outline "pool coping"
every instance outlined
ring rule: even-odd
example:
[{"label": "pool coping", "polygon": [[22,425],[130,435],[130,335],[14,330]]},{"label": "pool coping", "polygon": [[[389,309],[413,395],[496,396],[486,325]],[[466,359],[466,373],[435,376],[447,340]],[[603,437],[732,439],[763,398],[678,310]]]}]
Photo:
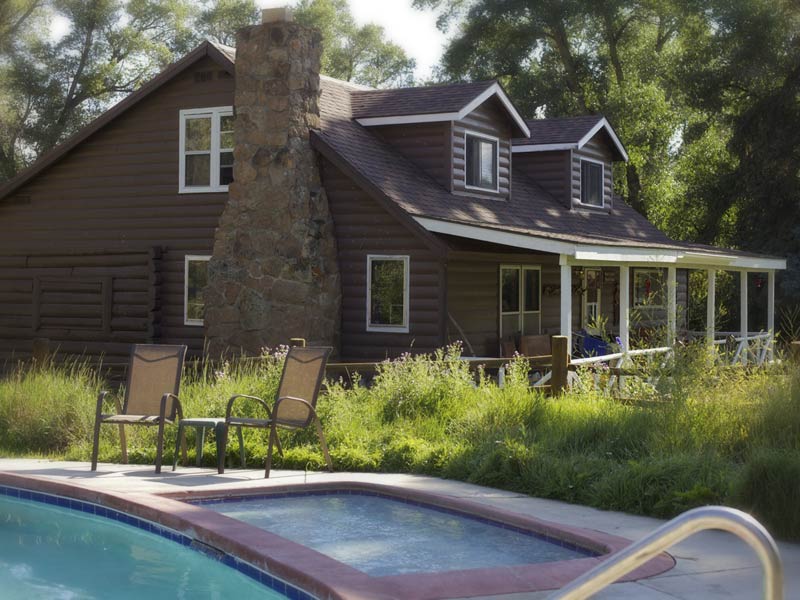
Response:
[{"label": "pool coping", "polygon": [[[557,589],[590,569],[608,556],[630,544],[630,540],[602,532],[564,525],[462,499],[396,486],[355,481],[347,482],[321,482],[255,487],[234,487],[218,490],[192,490],[152,493],[122,493],[98,490],[34,476],[0,472],[0,484],[68,497],[105,506],[172,529],[245,562],[270,575],[301,588],[317,598],[343,600],[382,599],[427,600],[530,592]],[[277,494],[343,491],[391,496],[407,502],[428,505],[525,530],[597,552],[602,555],[554,562],[482,569],[373,577],[311,549],[269,532],[190,502],[231,497],[264,497]],[[632,581],[659,574],[672,568],[676,563],[670,554],[663,553],[619,581]]]}]

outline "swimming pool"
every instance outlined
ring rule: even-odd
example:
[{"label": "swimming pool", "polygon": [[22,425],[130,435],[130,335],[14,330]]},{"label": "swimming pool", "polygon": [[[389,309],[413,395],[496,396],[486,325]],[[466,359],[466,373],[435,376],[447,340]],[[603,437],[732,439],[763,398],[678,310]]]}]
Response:
[{"label": "swimming pool", "polygon": [[[240,563],[238,570],[223,563],[224,557],[217,555],[216,559],[191,548],[192,540],[185,536],[102,507],[58,497],[6,489],[0,495],[0,589],[4,598],[77,600],[92,599],[149,599],[201,598],[220,599],[233,597],[276,600],[289,597],[254,580],[260,572]],[[78,511],[58,504],[74,506]],[[235,563],[229,556],[228,562]]]},{"label": "swimming pool", "polygon": [[[630,541],[613,535],[547,521],[460,498],[424,492],[410,488],[356,481],[311,482],[298,485],[285,485],[278,481],[256,485],[228,485],[216,490],[187,487],[180,491],[126,493],[95,489],[79,480],[63,481],[12,473],[0,473],[0,493],[67,508],[106,520],[110,519],[166,539],[182,550],[203,549],[217,561],[267,585],[283,590],[289,598],[344,600],[379,598],[402,600],[431,600],[555,590],[597,565],[606,555],[624,548]],[[237,502],[244,498],[263,500],[281,498],[290,500],[312,495],[387,497],[394,503],[432,508],[439,518],[449,519],[454,512],[477,522],[489,521],[525,536],[541,537],[561,544],[563,548],[597,554],[544,562],[478,567],[456,561],[457,570],[402,572],[398,574],[370,574],[295,541],[210,509],[208,503]],[[634,580],[660,573],[673,567],[675,561],[665,553],[623,579]],[[102,574],[86,557],[78,561],[84,570]],[[463,537],[479,545],[482,541],[464,530]],[[251,594],[226,593],[225,597],[258,597]],[[159,598],[158,593],[137,596]],[[356,548],[363,542],[353,541],[351,547]],[[125,560],[138,552],[128,551]],[[27,599],[32,594],[16,594]],[[95,597],[110,597],[106,592]]]},{"label": "swimming pool", "polygon": [[516,527],[504,526],[488,519],[417,503],[404,502],[390,496],[357,492],[340,493],[328,491],[314,494],[284,494],[273,497],[230,499],[202,502],[203,506],[299,543],[374,577],[415,573],[433,573],[471,569],[491,568],[569,560],[598,555],[590,550]]}]

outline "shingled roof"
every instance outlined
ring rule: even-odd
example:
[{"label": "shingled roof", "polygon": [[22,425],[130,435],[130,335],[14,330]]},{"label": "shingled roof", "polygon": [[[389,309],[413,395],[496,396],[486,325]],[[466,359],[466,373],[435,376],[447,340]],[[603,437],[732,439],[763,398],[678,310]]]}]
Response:
[{"label": "shingled roof", "polygon": [[526,120],[531,133],[530,138],[516,138],[511,142],[515,145],[536,144],[577,143],[599,122],[603,119],[603,115],[586,115],[582,116]]},{"label": "shingled roof", "polygon": [[479,95],[493,85],[494,81],[477,82],[394,89],[360,91],[352,92],[351,103],[352,118],[377,117],[457,112]]},{"label": "shingled roof", "polygon": [[357,174],[405,212],[415,217],[427,218],[502,230],[577,243],[589,243],[619,246],[632,245],[646,247],[681,248],[642,216],[623,202],[617,201],[611,213],[570,211],[517,169],[513,172],[512,197],[506,201],[455,196],[385,142],[354,120],[352,102],[362,94],[347,84],[333,80],[323,80],[320,103],[321,129],[314,132],[315,143],[323,152],[342,160]]},{"label": "shingled roof", "polygon": [[612,147],[616,150],[618,159],[628,161],[628,156],[626,150],[607,119],[601,115],[585,115],[581,116],[527,120],[526,123],[530,132],[529,137],[512,139],[512,144],[516,153],[570,149],[580,149],[603,129],[610,139]]}]

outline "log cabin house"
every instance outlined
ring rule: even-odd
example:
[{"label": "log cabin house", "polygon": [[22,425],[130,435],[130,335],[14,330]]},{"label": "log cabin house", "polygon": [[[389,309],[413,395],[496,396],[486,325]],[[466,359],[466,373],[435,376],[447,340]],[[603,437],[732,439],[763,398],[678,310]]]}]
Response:
[{"label": "log cabin house", "polygon": [[496,356],[519,347],[522,336],[571,335],[601,322],[628,347],[634,312],[650,323],[662,322],[673,338],[683,330],[689,269],[708,272],[708,337],[714,337],[714,274],[720,269],[740,272],[743,332],[748,332],[747,287],[755,273],[766,273],[766,330],[773,330],[775,271],[786,268],[784,259],[671,240],[614,194],[613,166],[629,158],[613,126],[601,115],[532,120],[520,114],[496,80],[378,91],[319,76],[320,36],[272,11],[263,24],[242,31],[236,50],[207,41],[0,188],[0,362],[30,356],[37,339],[64,353],[124,357],[133,342],[187,343],[195,356],[207,348],[253,351],[297,337],[334,345],[340,359],[377,360],[409,351],[426,352],[461,339],[468,355]]}]

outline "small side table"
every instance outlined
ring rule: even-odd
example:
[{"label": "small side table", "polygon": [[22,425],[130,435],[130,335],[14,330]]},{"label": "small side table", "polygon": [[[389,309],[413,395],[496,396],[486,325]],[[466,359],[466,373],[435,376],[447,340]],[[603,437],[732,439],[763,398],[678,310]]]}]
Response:
[{"label": "small side table", "polygon": [[[175,451],[172,470],[176,471],[180,441],[184,434],[184,427],[195,427],[197,431],[196,436],[196,466],[201,467],[206,428],[207,429],[213,429],[215,434],[215,439],[217,447],[218,473],[224,473],[225,448],[225,444],[227,436],[225,419],[221,418],[192,418],[179,420]],[[237,432],[243,464],[244,462],[244,447],[241,427],[237,427]]]}]

